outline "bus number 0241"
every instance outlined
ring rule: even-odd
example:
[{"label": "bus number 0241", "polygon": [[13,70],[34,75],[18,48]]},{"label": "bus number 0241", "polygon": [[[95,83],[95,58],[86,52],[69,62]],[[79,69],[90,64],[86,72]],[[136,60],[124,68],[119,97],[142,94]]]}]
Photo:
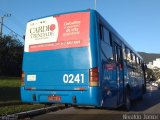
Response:
[{"label": "bus number 0241", "polygon": [[64,74],[63,77],[63,82],[66,83],[84,83],[84,74],[75,74],[77,75],[71,74]]}]

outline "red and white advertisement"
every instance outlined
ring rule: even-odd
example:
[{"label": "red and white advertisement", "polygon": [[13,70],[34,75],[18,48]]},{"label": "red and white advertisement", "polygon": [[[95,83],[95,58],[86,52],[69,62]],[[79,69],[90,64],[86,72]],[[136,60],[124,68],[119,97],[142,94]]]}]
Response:
[{"label": "red and white advertisement", "polygon": [[45,50],[50,50],[66,48],[73,48],[84,47],[89,46],[89,35],[90,13],[88,12],[80,12],[76,13],[73,13],[56,16],[53,16],[36,20],[32,21],[27,24],[26,36],[25,41],[25,52],[29,52]]}]

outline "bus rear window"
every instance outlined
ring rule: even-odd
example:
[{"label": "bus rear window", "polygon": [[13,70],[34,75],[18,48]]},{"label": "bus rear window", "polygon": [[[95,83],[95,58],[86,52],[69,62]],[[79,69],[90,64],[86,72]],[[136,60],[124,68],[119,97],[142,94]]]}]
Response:
[{"label": "bus rear window", "polygon": [[75,13],[65,14],[57,16],[52,16],[35,20],[28,22],[26,31],[25,44],[25,52],[31,52],[45,50],[53,50],[57,49],[70,48],[87,47],[89,44],[89,32],[90,16],[90,12],[79,12]]}]

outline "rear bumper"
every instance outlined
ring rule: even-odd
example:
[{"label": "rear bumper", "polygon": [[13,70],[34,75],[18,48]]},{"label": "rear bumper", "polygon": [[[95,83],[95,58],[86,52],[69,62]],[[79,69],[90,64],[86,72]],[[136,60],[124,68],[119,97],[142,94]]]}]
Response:
[{"label": "rear bumper", "polygon": [[[83,91],[79,90],[67,91],[45,91],[29,90],[25,90],[24,87],[19,88],[21,89],[21,100],[22,102],[37,103],[54,103],[69,104],[80,105],[95,106],[99,107],[100,105],[100,100],[101,96],[100,98],[98,87],[88,87],[88,89]],[[51,95],[60,96],[61,96],[61,101],[57,102],[58,101],[50,101],[48,100],[48,96],[53,96]]]}]

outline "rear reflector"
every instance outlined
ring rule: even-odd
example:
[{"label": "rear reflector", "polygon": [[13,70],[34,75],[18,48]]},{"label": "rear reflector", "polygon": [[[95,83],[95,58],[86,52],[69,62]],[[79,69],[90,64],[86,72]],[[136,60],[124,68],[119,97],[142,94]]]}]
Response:
[{"label": "rear reflector", "polygon": [[98,71],[98,67],[94,67],[96,68],[92,68],[89,70],[89,74],[90,86],[98,86],[99,84],[99,78]]},{"label": "rear reflector", "polygon": [[22,72],[21,79],[21,86],[24,86],[24,80],[25,74],[26,73]]},{"label": "rear reflector", "polygon": [[84,88],[74,88],[74,90],[82,90],[82,91],[86,89]]},{"label": "rear reflector", "polygon": [[36,88],[26,88],[26,90],[36,90]]}]

